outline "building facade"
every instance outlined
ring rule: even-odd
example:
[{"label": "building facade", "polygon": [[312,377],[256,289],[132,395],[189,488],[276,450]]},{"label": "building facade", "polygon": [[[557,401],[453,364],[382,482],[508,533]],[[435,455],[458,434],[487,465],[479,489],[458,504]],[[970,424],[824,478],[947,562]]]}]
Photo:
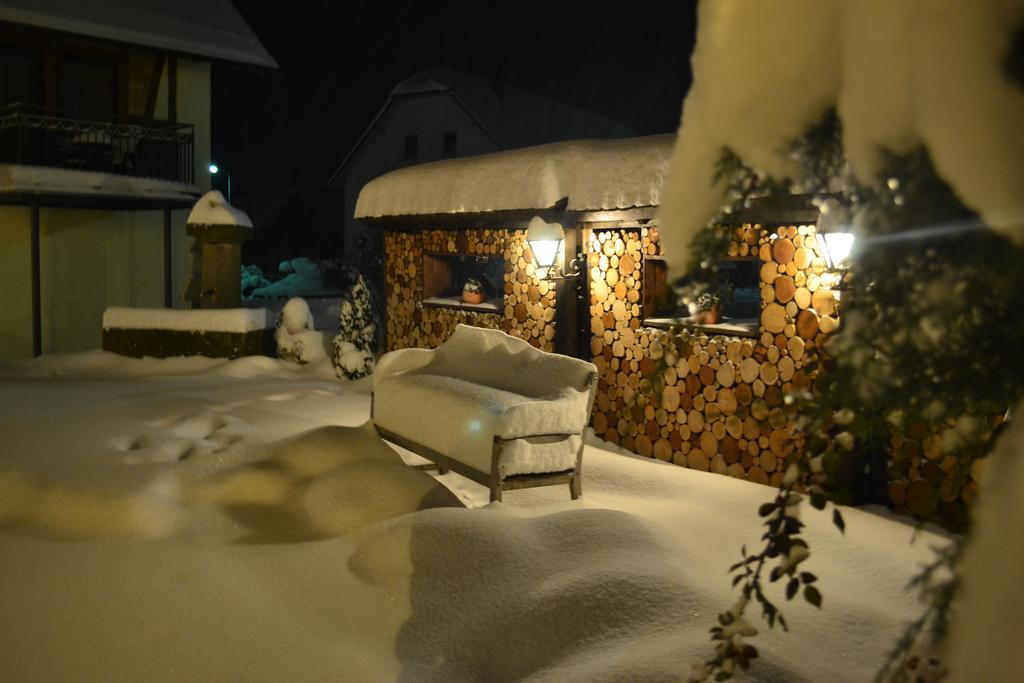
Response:
[{"label": "building facade", "polygon": [[61,2],[4,0],[0,5],[0,217],[0,287],[9,297],[0,311],[0,360],[100,347],[102,313],[107,306],[179,306],[188,271],[190,238],[183,231],[187,209],[210,184],[210,64],[219,59],[268,69],[277,66],[227,0],[209,3],[151,0],[131,4],[112,0],[78,6]]}]

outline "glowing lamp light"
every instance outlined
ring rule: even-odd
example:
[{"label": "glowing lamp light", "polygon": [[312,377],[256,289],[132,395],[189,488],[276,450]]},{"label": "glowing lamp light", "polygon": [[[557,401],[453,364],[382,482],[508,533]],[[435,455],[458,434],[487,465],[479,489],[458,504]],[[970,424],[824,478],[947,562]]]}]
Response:
[{"label": "glowing lamp light", "polygon": [[212,163],[208,165],[208,169],[211,174],[216,174],[219,172],[219,168],[216,164]]},{"label": "glowing lamp light", "polygon": [[854,234],[847,232],[826,232],[820,236],[819,245],[824,259],[827,265],[831,269],[840,269],[846,266],[844,263],[851,251],[854,241]]},{"label": "glowing lamp light", "polygon": [[548,223],[539,217],[535,216],[531,220],[528,226],[527,240],[538,267],[546,271],[554,267],[564,238],[564,229],[559,223]]},{"label": "glowing lamp light", "polygon": [[849,265],[845,262],[851,252],[854,241],[854,236],[849,230],[850,218],[848,210],[836,198],[830,198],[820,202],[816,230],[818,237],[818,245],[826,264],[830,270],[845,269]]}]

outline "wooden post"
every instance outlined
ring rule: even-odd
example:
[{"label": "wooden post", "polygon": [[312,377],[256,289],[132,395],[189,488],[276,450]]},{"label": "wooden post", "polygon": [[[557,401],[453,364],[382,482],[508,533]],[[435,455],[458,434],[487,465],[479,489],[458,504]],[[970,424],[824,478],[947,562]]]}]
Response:
[{"label": "wooden post", "polygon": [[178,80],[177,63],[177,56],[171,55],[168,59],[168,99],[167,103],[168,107],[167,116],[168,123],[177,123],[178,115],[178,99],[177,84]]},{"label": "wooden post", "polygon": [[40,248],[40,210],[38,204],[31,204],[30,208],[31,220],[30,218],[31,281],[32,313],[32,326],[33,356],[38,358],[42,353],[41,302]]},{"label": "wooden post", "polygon": [[[555,311],[555,340],[554,349],[558,353],[575,357],[581,357],[578,315],[580,294],[582,283],[581,279],[586,276],[585,272],[578,277],[557,281],[556,286]],[[580,254],[578,228],[571,228],[565,231],[564,242],[564,268],[568,270],[570,262]]]},{"label": "wooden post", "polygon": [[163,264],[164,286],[164,304],[165,308],[172,308],[173,304],[172,247],[171,208],[165,208],[163,214]]},{"label": "wooden post", "polygon": [[[585,360],[590,360],[590,284],[590,271],[587,253],[589,244],[587,231],[582,227],[576,226],[573,231],[576,242],[575,250],[580,261],[580,274],[576,281],[575,340],[575,357]],[[577,481],[582,477],[579,470],[576,475]]]}]

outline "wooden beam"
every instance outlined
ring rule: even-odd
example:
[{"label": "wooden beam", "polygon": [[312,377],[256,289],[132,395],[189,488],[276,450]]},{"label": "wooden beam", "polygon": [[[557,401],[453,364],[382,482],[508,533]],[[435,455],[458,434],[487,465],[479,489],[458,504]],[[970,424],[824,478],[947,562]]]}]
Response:
[{"label": "wooden beam", "polygon": [[650,220],[654,218],[658,207],[652,206],[646,206],[627,209],[600,211],[571,212],[568,218],[577,223],[598,224],[616,224],[624,222],[641,222]]},{"label": "wooden beam", "polygon": [[42,353],[41,300],[40,246],[40,210],[39,205],[34,203],[30,207],[30,226],[31,274],[32,324],[33,357],[39,357]]},{"label": "wooden beam", "polygon": [[177,123],[178,117],[178,99],[177,84],[178,80],[177,59],[176,55],[170,55],[167,62],[168,68],[168,106],[167,119],[169,123]]},{"label": "wooden beam", "polygon": [[164,306],[167,308],[173,308],[172,246],[172,232],[171,209],[165,208],[163,212],[163,264],[164,286]]},{"label": "wooden beam", "polygon": [[144,115],[146,119],[153,119],[155,114],[156,103],[165,65],[167,58],[162,54],[155,56],[155,62],[146,93],[146,101],[144,111]]},{"label": "wooden beam", "polygon": [[127,47],[122,46],[117,52],[115,67],[115,82],[114,105],[117,119],[123,122],[129,120],[130,110],[130,75],[129,64],[130,54]]},{"label": "wooden beam", "polygon": [[58,103],[58,75],[57,38],[53,37],[44,51],[43,56],[43,101],[46,113],[50,115],[55,114]]}]

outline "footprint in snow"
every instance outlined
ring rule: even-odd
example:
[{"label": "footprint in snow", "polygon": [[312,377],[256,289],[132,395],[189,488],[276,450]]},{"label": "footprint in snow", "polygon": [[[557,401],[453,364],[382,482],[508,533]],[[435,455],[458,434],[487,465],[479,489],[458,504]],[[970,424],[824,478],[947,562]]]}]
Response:
[{"label": "footprint in snow", "polygon": [[127,452],[121,459],[126,464],[133,465],[180,462],[221,452],[242,439],[241,435],[224,432],[224,428],[234,421],[215,413],[201,413],[196,415],[165,418],[149,423],[157,428],[133,438],[120,439],[113,444],[119,450]]}]

